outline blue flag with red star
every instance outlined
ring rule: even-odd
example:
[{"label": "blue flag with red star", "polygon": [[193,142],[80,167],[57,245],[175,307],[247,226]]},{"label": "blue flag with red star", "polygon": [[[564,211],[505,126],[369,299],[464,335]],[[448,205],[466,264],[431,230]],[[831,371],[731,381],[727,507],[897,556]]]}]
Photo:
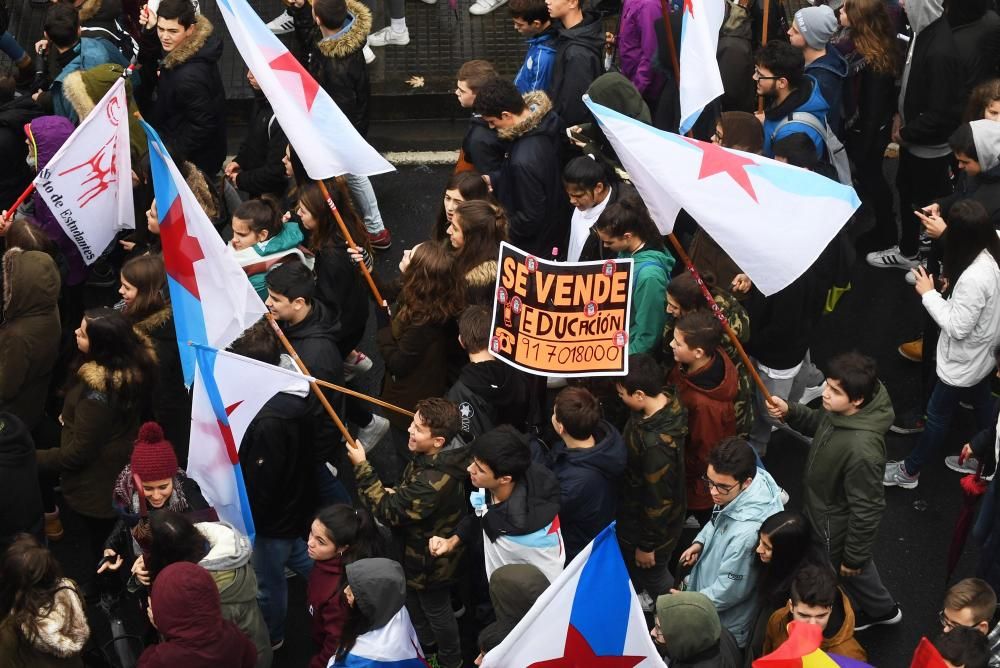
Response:
[{"label": "blue flag with red star", "polygon": [[246,0],[218,0],[217,5],[238,50],[272,107],[278,122],[312,179],[325,179],[346,174],[371,175],[392,171],[393,166],[368,144],[332,99],[267,27]]},{"label": "blue flag with red star", "polygon": [[155,207],[179,351],[186,385],[190,387],[194,377],[194,353],[188,342],[224,349],[268,311],[243,271],[215,229],[171,158],[155,130],[143,121],[148,139],[150,162],[155,198]]},{"label": "blue flag with red star", "polygon": [[505,640],[485,656],[482,663],[483,668],[509,668],[513,666],[536,668],[659,668],[664,666],[647,629],[642,609],[628,575],[612,524],[601,532],[563,571],[549,586]]},{"label": "blue flag with red star", "polygon": [[749,153],[728,149],[653,128],[585,98],[586,103],[606,134],[662,234],[671,233],[677,214],[682,207],[728,254],[764,295],[774,294],[794,281],[810,267],[861,204],[854,189],[813,172]]}]

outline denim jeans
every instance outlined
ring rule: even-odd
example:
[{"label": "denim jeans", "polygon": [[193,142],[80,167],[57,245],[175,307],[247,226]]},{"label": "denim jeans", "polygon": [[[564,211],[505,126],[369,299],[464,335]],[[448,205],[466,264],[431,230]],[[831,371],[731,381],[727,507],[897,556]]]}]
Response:
[{"label": "denim jeans", "polygon": [[263,613],[270,637],[272,645],[284,639],[288,592],[284,570],[286,566],[301,577],[308,578],[314,564],[307,554],[305,541],[300,538],[291,539],[273,538],[257,535],[252,556],[252,561],[258,584],[257,599]]},{"label": "denim jeans", "polygon": [[383,222],[374,190],[368,177],[349,174],[345,174],[344,178],[350,190],[353,199],[363,219],[366,230],[373,235],[380,233],[384,228]]},{"label": "denim jeans", "polygon": [[[350,493],[345,485],[338,477],[334,477],[325,464],[317,464],[315,472],[318,495],[321,507],[340,503],[352,505],[353,501]],[[343,456],[342,461],[332,462],[337,468],[339,475],[347,478],[352,488],[354,487],[353,472],[350,466],[350,462]]]},{"label": "denim jeans", "polygon": [[[786,379],[774,378],[758,366],[761,379],[771,395],[780,397],[791,404],[802,398],[804,390],[808,387],[821,384],[824,380],[822,372],[812,363],[809,350],[807,351],[801,367],[795,377]],[[755,393],[755,419],[748,438],[759,458],[765,456],[772,431],[772,426],[781,428],[786,426],[770,417],[767,408],[767,398],[757,389]]]},{"label": "denim jeans", "polygon": [[904,462],[905,471],[911,475],[918,475],[923,465],[938,452],[948,432],[960,399],[969,402],[973,407],[978,430],[990,427],[992,400],[990,388],[992,373],[988,375],[974,385],[969,387],[956,387],[939,380],[934,387],[927,405],[925,427],[917,444]]},{"label": "denim jeans", "polygon": [[8,55],[15,64],[25,56],[25,51],[10,32],[0,33],[0,51]]}]

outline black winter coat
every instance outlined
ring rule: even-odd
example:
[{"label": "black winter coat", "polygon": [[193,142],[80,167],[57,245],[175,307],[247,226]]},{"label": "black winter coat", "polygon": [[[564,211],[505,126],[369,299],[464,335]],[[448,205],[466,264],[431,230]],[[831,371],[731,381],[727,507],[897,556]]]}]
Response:
[{"label": "black winter coat", "polygon": [[603,51],[605,36],[601,20],[597,14],[585,12],[582,22],[571,28],[557,24],[558,36],[555,41],[556,55],[551,83],[551,98],[554,109],[566,126],[592,122],[592,117],[581,99],[593,81],[603,73]]},{"label": "black winter coat", "polygon": [[459,406],[461,424],[459,435],[469,445],[479,436],[502,424],[509,424],[523,432],[527,415],[528,387],[523,373],[498,360],[489,360],[482,362],[468,364],[462,368],[459,378],[448,391],[445,398]]},{"label": "black winter coat", "polygon": [[500,169],[509,146],[509,142],[500,139],[496,131],[490,127],[480,116],[473,116],[470,120],[470,125],[463,141],[462,148],[465,160],[473,165],[480,174],[487,174]]},{"label": "black winter coat", "polygon": [[369,313],[369,290],[362,275],[351,259],[346,249],[346,245],[342,243],[325,248],[315,253],[316,297],[326,306],[331,320],[339,323],[339,331],[337,335],[338,347],[342,355],[347,355],[359,342],[363,336]]},{"label": "black winter coat", "polygon": [[958,55],[958,49],[947,20],[942,16],[922,30],[916,38],[903,107],[904,122],[900,134],[905,143],[926,146],[945,144],[959,124],[964,102],[963,90],[966,74]]},{"label": "black winter coat", "polygon": [[257,198],[264,194],[269,194],[280,200],[288,188],[288,184],[283,159],[288,141],[266,97],[259,91],[254,91],[255,107],[249,124],[246,137],[234,160],[240,167],[235,184],[238,189],[245,191],[253,198]]},{"label": "black winter coat", "polygon": [[[957,50],[958,56],[966,75],[963,95],[967,96],[975,86],[997,76],[997,69],[1000,64],[1000,16],[992,9],[988,10],[981,16],[971,20],[961,17],[961,10],[957,7],[948,12],[948,17]],[[960,6],[964,3],[954,3]]]},{"label": "black winter coat", "polygon": [[347,5],[349,16],[353,15],[353,21],[345,33],[338,37],[330,37],[320,40],[313,48],[309,57],[309,71],[359,132],[362,136],[367,133],[369,122],[370,81],[362,50],[371,28],[371,12],[362,4],[353,0],[348,0]]},{"label": "black winter coat", "polygon": [[42,500],[38,481],[35,446],[28,429],[20,419],[10,413],[2,412],[0,416],[0,549],[6,548],[18,533],[27,532],[40,538],[43,520]]},{"label": "black winter coat", "polygon": [[[203,16],[198,16],[193,34],[160,60],[152,117],[152,123],[167,144],[175,161],[185,159],[193,163],[208,176],[215,175],[221,168],[227,152],[225,106],[225,92],[219,68],[223,47],[222,41],[214,32],[211,22]],[[152,42],[144,34],[144,48]]]},{"label": "black winter coat", "polygon": [[527,253],[546,259],[551,259],[553,248],[557,248],[560,259],[565,256],[571,213],[569,202],[562,182],[559,155],[563,123],[552,110],[549,99],[543,92],[536,91],[523,96],[531,112],[524,121],[499,133],[501,137],[512,142],[506,159],[499,170],[490,174],[491,183],[508,216],[510,242]]},{"label": "black winter coat", "polygon": [[31,181],[34,175],[26,163],[27,149],[23,127],[32,120],[44,114],[43,110],[27,95],[0,104],[0,155],[4,156],[3,165],[0,169],[0,200],[7,206],[15,201]]}]

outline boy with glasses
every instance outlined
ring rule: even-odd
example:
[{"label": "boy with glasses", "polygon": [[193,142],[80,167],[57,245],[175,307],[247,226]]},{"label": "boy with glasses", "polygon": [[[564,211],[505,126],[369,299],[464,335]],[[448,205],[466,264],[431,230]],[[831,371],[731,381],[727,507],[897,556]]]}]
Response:
[{"label": "boy with glasses", "polygon": [[772,40],[758,50],[753,76],[757,94],[770,100],[766,111],[756,113],[763,126],[764,138],[763,155],[773,158],[772,143],[785,136],[798,132],[807,134],[816,147],[817,156],[825,156],[826,148],[823,135],[801,120],[792,120],[792,114],[807,113],[815,117],[817,123],[821,126],[826,124],[829,105],[822,95],[815,79],[804,72],[805,62],[802,52],[787,42],[780,40]]},{"label": "boy with glasses", "polygon": [[947,591],[944,600],[943,609],[938,613],[943,633],[949,633],[957,629],[970,629],[987,636],[990,650],[990,667],[1000,666],[1000,625],[991,632],[989,626],[995,614],[997,606],[997,597],[994,591],[986,581],[978,578],[967,578],[958,582]]},{"label": "boy with glasses", "polygon": [[741,649],[747,646],[757,607],[756,585],[759,570],[755,567],[753,555],[761,524],[766,518],[783,509],[779,486],[766,471],[757,468],[757,459],[751,444],[739,438],[728,438],[714,448],[709,457],[707,472],[703,480],[715,505],[711,521],[704,526],[691,546],[681,554],[679,564],[683,567],[693,566],[686,589],[700,592],[708,597],[719,612],[720,621],[731,632]]}]

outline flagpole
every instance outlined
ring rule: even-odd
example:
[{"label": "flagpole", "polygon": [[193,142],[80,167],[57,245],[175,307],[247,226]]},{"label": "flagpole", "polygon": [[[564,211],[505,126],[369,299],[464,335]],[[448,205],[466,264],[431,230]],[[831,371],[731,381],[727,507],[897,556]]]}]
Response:
[{"label": "flagpole", "polygon": [[736,334],[730,325],[728,319],[711,294],[690,258],[675,235],[671,232],[667,236],[675,250],[696,282],[715,316],[721,324],[726,334],[736,349],[743,363],[768,404],[773,405],[771,398],[771,392],[762,381],[754,365],[749,358]]},{"label": "flagpole", "polygon": [[665,31],[671,63],[675,77],[675,83],[679,86],[680,73],[679,66],[679,60],[670,19],[670,12],[666,0],[660,0],[661,10],[665,27]]},{"label": "flagpole", "polygon": [[[764,0],[762,37],[762,45],[766,45],[768,38],[768,32],[770,8],[770,0]],[[758,96],[758,114],[764,111],[764,96]]]},{"label": "flagpole", "polygon": [[17,209],[35,189],[35,184],[33,180],[7,211],[3,218],[5,223],[13,216]]},{"label": "flagpole", "polygon": [[[354,248],[356,245],[350,234],[348,229],[342,218],[338,208],[333,200],[323,179],[317,179],[316,182],[319,186],[329,208],[333,214],[344,238],[349,248]],[[380,293],[364,261],[356,263],[365,277],[367,283],[375,298],[377,303],[391,316],[391,312],[387,302]]]},{"label": "flagpole", "polygon": [[355,397],[412,418],[414,413],[392,404],[373,397],[350,389],[345,387],[317,379],[316,383],[321,386]]},{"label": "flagpole", "polygon": [[[335,424],[350,447],[357,447],[355,441],[319,387],[317,381],[313,380],[310,384],[311,389]],[[268,313],[266,317],[275,333],[290,356],[304,375],[312,376],[301,359],[278,325],[272,313]]]}]

